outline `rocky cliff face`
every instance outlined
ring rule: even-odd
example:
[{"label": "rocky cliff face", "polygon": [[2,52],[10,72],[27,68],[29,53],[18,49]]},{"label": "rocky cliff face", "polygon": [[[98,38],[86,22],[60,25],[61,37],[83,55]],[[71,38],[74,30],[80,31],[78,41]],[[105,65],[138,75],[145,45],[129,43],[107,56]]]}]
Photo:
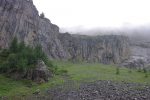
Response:
[{"label": "rocky cliff face", "polygon": [[31,45],[35,45],[38,43],[40,43],[45,51],[49,56],[51,58],[57,58],[55,59],[61,58],[65,58],[65,51],[63,51],[63,47],[62,47],[60,42],[57,38],[58,32],[59,34],[59,30],[58,26],[55,25],[50,22],[51,21],[47,19],[39,16],[38,12],[33,4],[32,0],[0,0],[0,46],[1,48],[8,47],[10,43],[14,36],[17,36],[19,40],[24,40],[26,44]]},{"label": "rocky cliff face", "polygon": [[65,33],[66,34],[61,34],[60,33],[59,38],[62,44],[65,49],[65,51],[67,51],[69,59],[74,60],[86,61],[91,62],[101,62],[106,64],[113,63],[118,63],[125,59],[127,59],[129,56],[130,51],[128,46],[129,46],[128,42],[128,38],[123,36],[112,35],[100,36],[86,36],[76,35],[72,35]]},{"label": "rocky cliff face", "polygon": [[125,61],[122,65],[130,68],[134,68],[141,69],[145,68],[149,70],[150,70],[150,46],[149,42],[150,44],[149,40],[140,38],[140,40],[138,39],[131,38],[130,41],[130,49],[131,53],[129,59]]},{"label": "rocky cliff face", "polygon": [[128,40],[126,37],[122,36],[101,36],[93,37],[85,36],[81,36],[66,34],[60,34],[59,31],[59,27],[51,23],[50,20],[39,15],[37,10],[33,4],[32,0],[0,0],[0,48],[7,48],[9,45],[12,39],[16,36],[21,41],[25,41],[26,44],[29,45],[33,46],[37,44],[41,44],[44,51],[48,54],[49,58],[56,59],[66,59],[85,61],[96,61],[106,63],[119,63],[123,60],[129,57],[129,47]]}]

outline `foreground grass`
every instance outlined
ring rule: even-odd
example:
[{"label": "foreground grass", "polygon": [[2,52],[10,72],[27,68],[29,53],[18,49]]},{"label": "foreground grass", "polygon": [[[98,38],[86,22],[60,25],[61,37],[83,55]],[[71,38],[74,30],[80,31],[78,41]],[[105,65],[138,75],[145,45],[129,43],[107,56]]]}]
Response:
[{"label": "foreground grass", "polygon": [[[27,80],[24,80],[16,81],[9,78],[7,78],[2,75],[0,75],[0,97],[3,96],[7,96],[11,98],[17,96],[24,96],[29,95],[37,91],[37,90],[44,91],[47,89],[57,85],[63,84],[63,79],[61,77],[55,76],[47,83],[41,84],[40,85]],[[33,86],[30,86],[31,85]]]},{"label": "foreground grass", "polygon": [[[130,72],[129,73],[129,69],[124,68],[120,68],[119,71],[120,72],[117,76],[116,71],[116,66],[114,65],[105,65],[96,63],[92,64],[86,63],[75,63],[67,62],[53,61],[54,65],[58,66],[58,69],[65,70],[67,70],[70,79],[78,83],[89,82],[95,81],[98,80],[109,80],[121,82],[129,82],[145,84],[150,84],[150,72],[148,72],[148,76],[146,79],[145,74],[146,73],[140,72],[136,71],[138,70],[133,70]],[[30,81],[25,80],[17,81],[7,78],[2,75],[0,75],[0,96],[7,96],[11,97],[16,96],[22,96],[29,95],[33,93],[38,89],[41,91],[44,91],[54,86],[63,84],[65,81],[65,80],[61,75],[57,75],[52,78],[48,83],[43,83],[45,84],[38,85]],[[32,86],[30,87],[28,86],[32,84]]]}]

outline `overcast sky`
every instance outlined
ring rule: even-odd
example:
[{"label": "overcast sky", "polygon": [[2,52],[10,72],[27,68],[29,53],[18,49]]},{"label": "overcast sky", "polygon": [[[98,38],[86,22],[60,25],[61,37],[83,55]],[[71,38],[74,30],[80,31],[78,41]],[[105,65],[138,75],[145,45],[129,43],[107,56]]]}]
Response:
[{"label": "overcast sky", "polygon": [[102,27],[100,28],[106,27],[104,28],[111,27],[124,27],[135,26],[146,25],[150,23],[150,0],[33,0],[39,12],[44,12],[46,17],[50,19],[52,23],[56,24],[61,28],[74,28],[72,27],[79,28],[95,28]]}]

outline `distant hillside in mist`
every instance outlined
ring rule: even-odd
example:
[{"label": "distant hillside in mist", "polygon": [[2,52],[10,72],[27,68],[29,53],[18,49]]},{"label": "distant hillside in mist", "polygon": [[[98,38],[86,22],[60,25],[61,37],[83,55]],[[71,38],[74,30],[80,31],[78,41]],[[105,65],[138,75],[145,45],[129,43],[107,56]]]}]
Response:
[{"label": "distant hillside in mist", "polygon": [[62,28],[61,27],[60,32],[68,32],[72,34],[76,34],[87,35],[93,36],[91,35],[123,35],[128,36],[132,39],[136,40],[137,41],[150,41],[150,25],[145,25],[147,26],[133,27],[117,28],[100,28],[86,29],[82,27],[69,28],[67,29]]}]

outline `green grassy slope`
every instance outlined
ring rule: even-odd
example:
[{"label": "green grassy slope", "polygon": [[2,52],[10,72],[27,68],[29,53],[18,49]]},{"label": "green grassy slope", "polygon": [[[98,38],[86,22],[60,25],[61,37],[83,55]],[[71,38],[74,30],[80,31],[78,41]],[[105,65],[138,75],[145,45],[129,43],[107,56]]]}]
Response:
[{"label": "green grassy slope", "polygon": [[93,63],[75,63],[75,64],[67,62],[55,62],[56,65],[60,67],[58,68],[63,68],[67,70],[69,75],[71,76],[73,80],[80,81],[82,82],[83,81],[87,82],[99,80],[105,80],[120,81],[131,82],[138,83],[142,83],[146,84],[144,83],[150,84],[150,73],[149,71],[148,74],[149,77],[146,78],[144,72],[139,72],[136,70],[131,70],[131,73],[129,69],[125,68],[120,68],[119,72],[121,73],[118,76],[116,73],[116,68],[118,68],[114,65],[106,65],[95,63],[91,64]]},{"label": "green grassy slope", "polygon": [[[107,80],[118,81],[131,82],[145,84],[150,84],[150,72],[148,72],[148,76],[146,79],[145,74],[146,73],[140,72],[139,72],[136,70],[132,70],[131,74],[129,71],[129,69],[124,68],[120,68],[120,73],[118,76],[116,73],[116,69],[115,65],[106,65],[95,63],[91,64],[87,63],[76,63],[66,62],[54,61],[53,63],[58,66],[58,70],[63,69],[68,71],[68,74],[71,79],[72,80],[78,83],[86,82],[90,82],[98,80]],[[39,90],[44,91],[56,85],[60,85],[64,83],[65,81],[64,77],[61,76],[63,75],[56,75],[47,83],[43,83],[45,84],[38,85],[32,82],[25,80],[16,81],[5,77],[2,75],[0,75],[0,96],[13,96],[20,95],[18,96],[28,95],[34,93],[37,89],[41,89]],[[30,88],[29,86],[32,84],[32,85]]]},{"label": "green grassy slope", "polygon": [[[22,80],[16,81],[9,78],[7,78],[2,75],[0,75],[0,97],[3,96],[15,97],[18,96],[20,97],[21,96],[29,95],[35,92],[39,89],[41,91],[45,91],[47,89],[56,85],[62,84],[63,83],[63,79],[60,77],[56,76],[49,81],[48,83],[40,84],[40,85],[27,80]],[[32,83],[32,87],[31,85]]]}]

